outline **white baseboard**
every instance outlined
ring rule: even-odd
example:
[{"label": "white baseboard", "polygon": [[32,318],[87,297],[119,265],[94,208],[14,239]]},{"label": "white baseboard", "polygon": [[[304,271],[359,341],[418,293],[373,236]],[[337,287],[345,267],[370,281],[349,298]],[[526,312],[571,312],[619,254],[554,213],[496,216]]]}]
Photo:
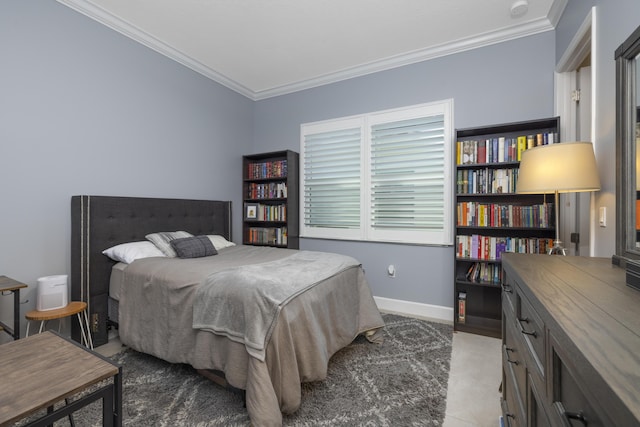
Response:
[{"label": "white baseboard", "polygon": [[422,318],[448,323],[453,323],[454,313],[452,308],[408,301],[398,300],[380,297],[373,297],[378,307],[381,311]]}]

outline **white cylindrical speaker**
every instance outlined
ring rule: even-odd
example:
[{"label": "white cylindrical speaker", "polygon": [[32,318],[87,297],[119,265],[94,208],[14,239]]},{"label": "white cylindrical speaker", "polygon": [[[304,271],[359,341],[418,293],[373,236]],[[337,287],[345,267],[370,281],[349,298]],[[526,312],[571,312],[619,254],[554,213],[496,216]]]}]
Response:
[{"label": "white cylindrical speaker", "polygon": [[38,284],[37,295],[37,304],[36,309],[39,311],[44,311],[57,309],[65,307],[68,303],[67,279],[67,275],[54,275],[52,276],[48,276],[37,279]]}]

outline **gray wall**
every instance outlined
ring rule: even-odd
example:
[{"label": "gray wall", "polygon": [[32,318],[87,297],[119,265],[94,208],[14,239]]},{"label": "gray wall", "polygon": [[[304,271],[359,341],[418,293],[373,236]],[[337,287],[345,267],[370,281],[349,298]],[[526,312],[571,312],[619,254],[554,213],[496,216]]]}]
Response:
[{"label": "gray wall", "polygon": [[613,2],[605,0],[569,0],[566,10],[557,26],[556,55],[558,59],[562,57],[579,27],[585,19],[592,6],[596,6],[596,36],[592,43],[595,53],[593,61],[596,71],[595,77],[596,91],[595,132],[594,145],[602,187],[601,191],[594,193],[596,207],[603,206],[607,208],[608,226],[604,228],[595,226],[594,242],[595,256],[610,257],[615,253],[615,220],[616,216],[615,195],[616,190],[615,137],[616,112],[615,101],[615,68],[614,51],[640,24],[640,3],[636,0],[617,0]]},{"label": "gray wall", "polygon": [[[0,275],[8,275],[31,286],[23,296],[30,301],[22,306],[21,313],[35,308],[35,286],[37,277],[54,274],[68,274],[70,266],[70,197],[81,194],[220,199],[232,200],[235,206],[241,206],[241,156],[251,150],[253,102],[155,52],[52,0],[2,0],[0,5]],[[0,297],[0,318],[7,323],[12,318],[11,297]],[[233,232],[236,240],[241,238],[240,221],[235,221]],[[0,343],[9,335],[1,333]]]},{"label": "gray wall", "polygon": [[[450,98],[454,99],[454,126],[460,128],[548,117],[553,116],[555,45],[554,31],[545,33],[379,73],[257,102],[255,112],[253,152],[287,148],[299,151],[300,123],[315,121]],[[375,296],[441,306],[453,307],[453,272],[454,252],[452,247],[439,247],[302,239],[301,249],[326,250],[352,255],[362,261]],[[397,278],[386,277],[386,266],[395,263]]]},{"label": "gray wall", "polygon": [[[22,313],[35,307],[34,285],[38,276],[69,272],[69,207],[71,194],[89,194],[232,199],[236,207],[240,205],[240,157],[245,153],[287,149],[299,150],[299,127],[302,123],[443,99],[454,98],[455,128],[460,128],[553,116],[553,69],[591,6],[598,5],[597,66],[596,150],[604,188],[595,198],[609,208],[609,218],[615,218],[615,96],[613,51],[636,26],[640,5],[636,0],[600,1],[570,0],[557,30],[263,101],[251,101],[51,0],[3,0],[0,4],[0,141],[2,165],[0,169],[0,272],[31,285]],[[302,248],[350,253],[363,261],[375,296],[452,307],[453,248],[303,239]],[[597,249],[602,256],[610,256],[615,245],[615,231],[613,226],[596,230]],[[10,297],[0,298],[0,319],[11,319]],[[390,263],[396,264],[398,273],[395,279],[386,278],[385,268]],[[236,215],[234,226],[235,239],[240,240],[240,218]]]}]

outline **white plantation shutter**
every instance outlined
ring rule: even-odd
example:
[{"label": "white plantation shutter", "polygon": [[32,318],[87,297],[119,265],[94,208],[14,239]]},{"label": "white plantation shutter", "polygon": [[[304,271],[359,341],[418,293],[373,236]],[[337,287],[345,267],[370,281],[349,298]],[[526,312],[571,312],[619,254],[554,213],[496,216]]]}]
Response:
[{"label": "white plantation shutter", "polygon": [[445,181],[445,151],[444,114],[376,124],[371,125],[371,222],[372,234],[382,237],[386,236],[386,240],[406,239],[402,235],[408,233],[442,232],[445,226],[445,192],[451,191]]},{"label": "white plantation shutter", "polygon": [[452,244],[452,151],[451,100],[351,118],[302,126],[303,178],[303,237],[320,237],[445,245]]},{"label": "white plantation shutter", "polygon": [[362,127],[359,120],[344,120],[327,125],[308,129],[309,133],[303,136],[303,163],[302,210],[303,228],[307,230],[306,236],[329,237],[336,232],[351,238],[359,238],[361,226],[361,192],[362,184],[361,151]]}]

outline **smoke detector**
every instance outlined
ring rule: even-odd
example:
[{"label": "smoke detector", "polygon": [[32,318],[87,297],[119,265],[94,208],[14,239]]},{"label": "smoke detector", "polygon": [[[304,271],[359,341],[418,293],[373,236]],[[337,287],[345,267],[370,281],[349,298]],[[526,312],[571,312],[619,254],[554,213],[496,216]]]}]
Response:
[{"label": "smoke detector", "polygon": [[527,13],[528,9],[528,0],[515,0],[512,4],[510,9],[511,17],[514,18],[518,18],[525,15]]}]

